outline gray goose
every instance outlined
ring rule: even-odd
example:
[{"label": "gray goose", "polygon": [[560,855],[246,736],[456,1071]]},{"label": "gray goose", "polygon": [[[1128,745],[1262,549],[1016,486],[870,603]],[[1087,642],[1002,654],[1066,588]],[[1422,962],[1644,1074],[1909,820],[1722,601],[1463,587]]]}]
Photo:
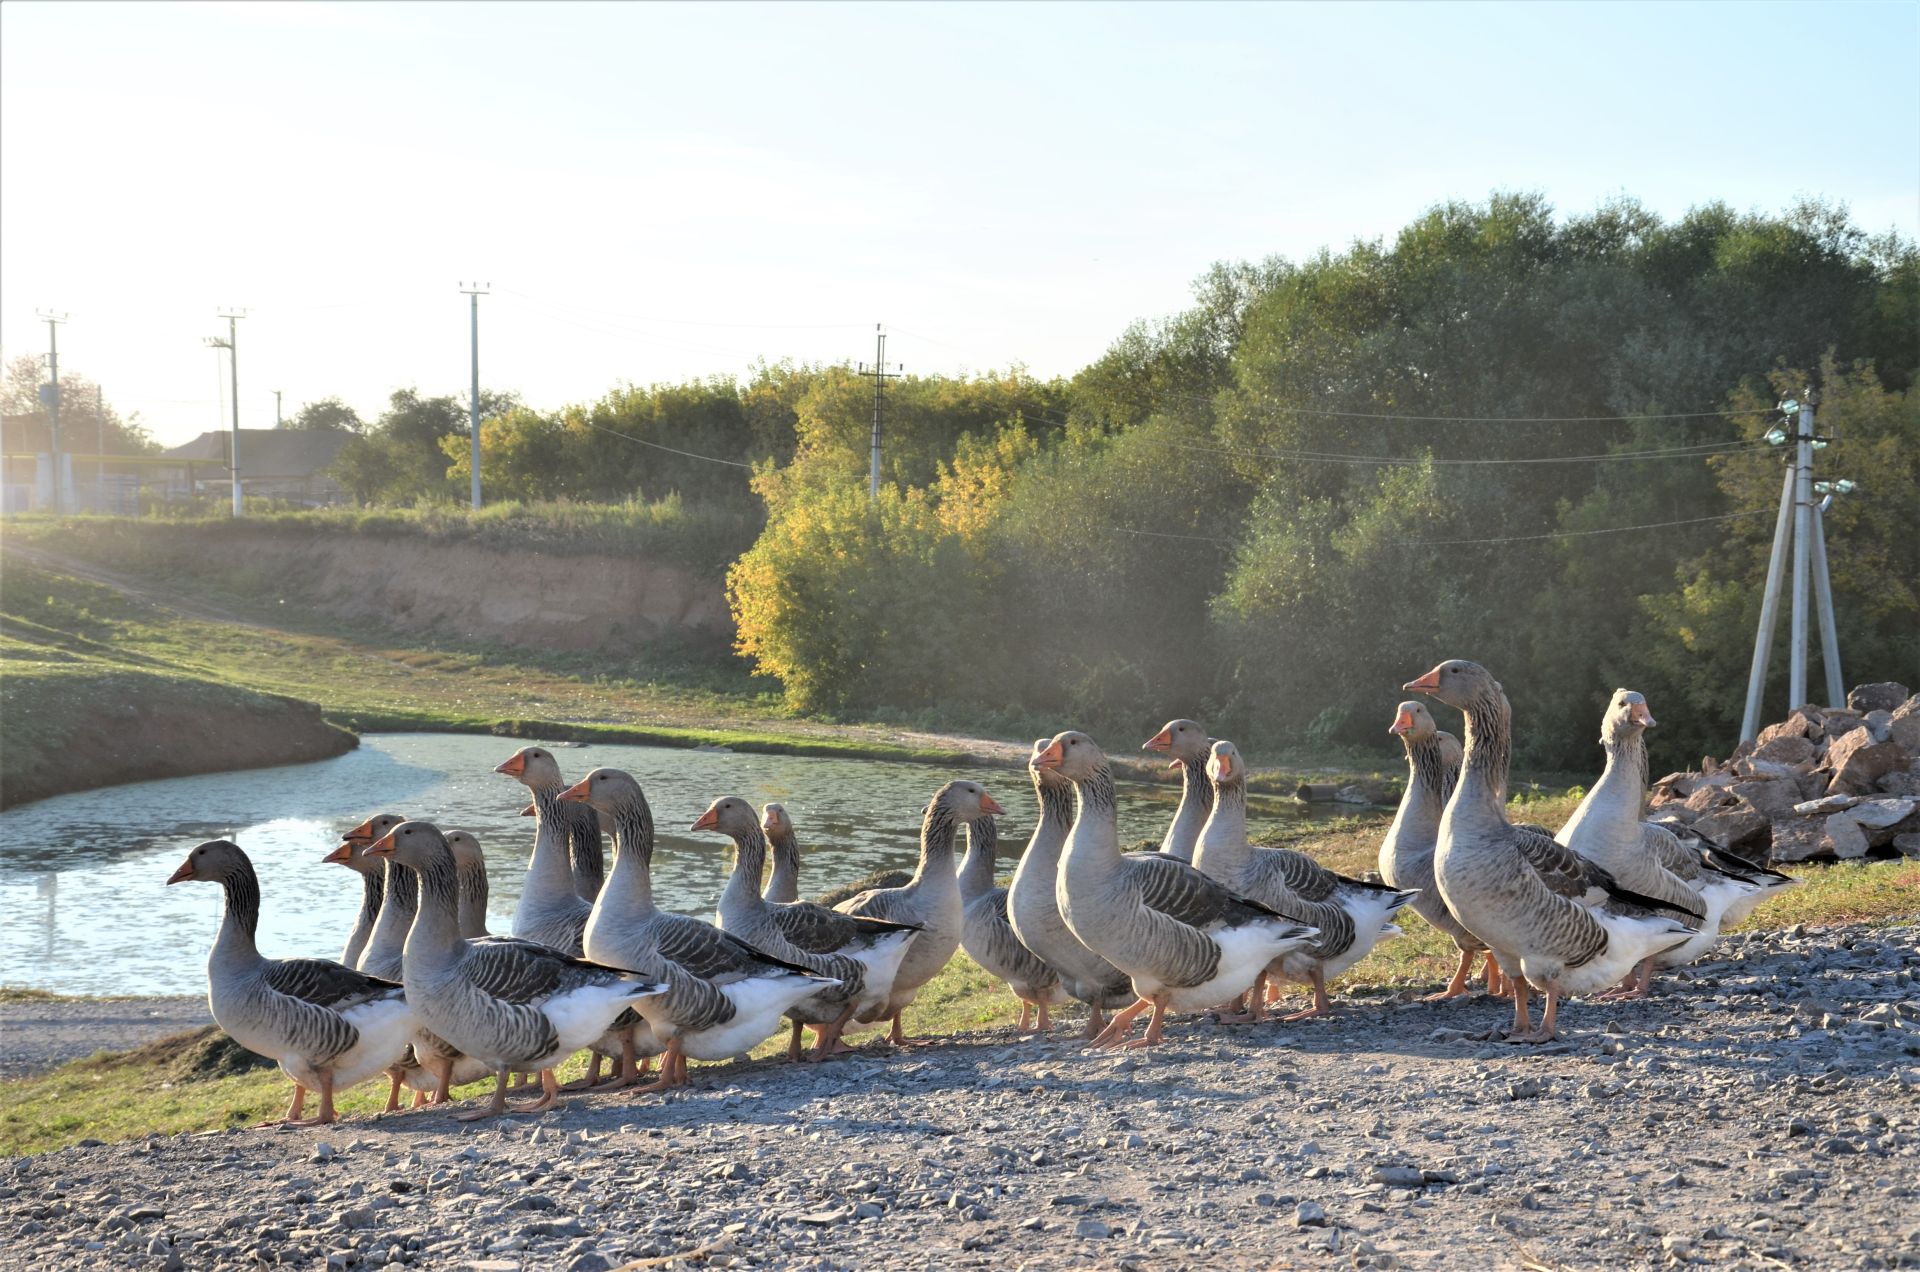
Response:
[{"label": "gray goose", "polygon": [[1005,982],[1021,1006],[1016,1029],[1027,1032],[1030,1015],[1035,1017],[1034,1028],[1044,1034],[1050,1030],[1049,1007],[1069,1000],[1058,973],[1018,940],[1009,918],[1009,888],[994,886],[998,838],[996,819],[990,814],[968,823],[968,848],[957,873],[963,908],[961,946],[973,961],[990,974]]},{"label": "gray goose", "polygon": [[[716,910],[717,927],[762,952],[838,981],[794,1005],[788,1012],[792,1025],[788,1059],[800,1060],[802,1024],[814,1027],[818,1039],[811,1058],[817,1061],[841,1048],[838,1037],[858,1010],[872,1011],[885,1003],[916,927],[845,916],[810,903],[772,904],[759,891],[768,847],[762,821],[747,802],[734,796],[717,799],[693,825],[693,830],[716,830],[732,839],[736,847],[735,863]],[[789,928],[804,931],[811,941],[806,948],[787,937]],[[819,930],[823,922],[835,930],[830,939],[821,939]],[[773,820],[777,805],[768,806],[767,820]]]},{"label": "gray goose", "polygon": [[405,818],[390,814],[381,814],[362,823],[345,834],[339,846],[322,860],[327,863],[345,865],[361,878],[363,899],[354,924],[344,945],[340,961],[348,967],[358,967],[377,923],[385,895],[387,863],[364,856],[364,848]]},{"label": "gray goose", "polygon": [[[1447,660],[1403,688],[1426,693],[1465,713],[1466,743],[1461,777],[1442,817],[1435,857],[1435,880],[1451,912],[1493,951],[1513,985],[1514,1021],[1506,1036],[1510,1042],[1546,1042],[1555,1036],[1560,998],[1596,992],[1616,983],[1643,958],[1690,940],[1701,917],[1621,886],[1608,873],[1539,832],[1509,825],[1504,806],[1511,742],[1511,708],[1499,684],[1483,666],[1467,660]],[[1545,990],[1548,1003],[1539,1029],[1532,1028],[1527,1002],[1529,982]]]},{"label": "gray goose", "polygon": [[1011,927],[1021,943],[1055,971],[1068,995],[1089,1005],[1090,1013],[1085,1036],[1091,1040],[1105,1028],[1105,1010],[1122,1008],[1136,999],[1130,978],[1087,947],[1069,929],[1058,904],[1057,889],[1061,852],[1074,822],[1074,787],[1054,769],[1036,768],[1034,761],[1049,746],[1050,738],[1035,739],[1028,768],[1039,806],[1039,821],[1016,868],[1008,892],[1008,916]]},{"label": "gray goose", "polygon": [[539,1071],[543,1095],[514,1111],[535,1112],[554,1106],[559,1096],[552,1066],[604,1035],[623,1010],[662,994],[663,986],[627,972],[597,965],[531,941],[508,939],[469,941],[460,934],[458,915],[459,880],[453,856],[441,833],[429,822],[409,821],[391,831],[368,850],[376,856],[388,856],[417,874],[421,902],[406,945],[404,976],[406,999],[424,1027],[496,1074],[495,1093],[484,1108],[458,1116],[467,1121],[506,1113],[507,1073]]},{"label": "gray goose", "polygon": [[1462,750],[1457,737],[1438,728],[1426,706],[1417,699],[1400,702],[1388,733],[1401,738],[1410,771],[1405,792],[1378,852],[1381,877],[1392,887],[1416,892],[1411,907],[1432,926],[1453,940],[1460,958],[1448,986],[1423,1001],[1440,1001],[1465,995],[1475,960],[1485,953],[1489,993],[1501,994],[1496,960],[1447,908],[1433,879],[1433,860],[1441,816],[1459,776]]},{"label": "gray goose", "polygon": [[902,886],[864,890],[832,907],[845,914],[919,926],[898,971],[887,1003],[879,1011],[857,1013],[854,1020],[862,1025],[890,1021],[888,1041],[894,1045],[907,1045],[902,1015],[919,990],[945,966],[959,947],[964,914],[954,862],[954,845],[958,824],[1005,811],[977,783],[958,779],[943,786],[929,802],[923,815],[919,862],[909,881]]},{"label": "gray goose", "polygon": [[1644,732],[1655,724],[1643,694],[1622,688],[1614,693],[1602,721],[1601,742],[1606,754],[1605,769],[1558,834],[1555,840],[1600,867],[1626,887],[1705,915],[1697,934],[1687,942],[1643,959],[1635,973],[1604,998],[1618,1002],[1646,997],[1655,965],[1667,967],[1683,965],[1706,952],[1718,937],[1725,914],[1738,899],[1770,890],[1745,872],[1728,873],[1697,857],[1669,867],[1652,841],[1672,833],[1644,823],[1648,773]]},{"label": "gray goose", "polygon": [[456,830],[445,833],[445,837],[455,860],[459,884],[459,925],[463,937],[470,940],[490,937],[487,912],[490,892],[489,880],[484,854],[475,836],[465,831]]},{"label": "gray goose", "polygon": [[[1093,1045],[1151,1046],[1161,1041],[1167,1011],[1207,1009],[1262,985],[1268,963],[1314,938],[1315,929],[1292,922],[1254,901],[1239,896],[1190,865],[1161,854],[1123,855],[1119,850],[1114,786],[1108,759],[1088,735],[1069,730],[1055,736],[1032,764],[1039,769],[1056,771],[1075,785],[1078,815],[1067,840],[1057,886],[1059,908],[1071,931],[1083,944],[1130,976],[1138,1000],[1117,1014]],[[1143,1039],[1124,1041],[1134,1019],[1150,1006],[1154,1014]]]},{"label": "gray goose", "polygon": [[[247,854],[231,841],[215,840],[195,846],[166,882],[219,882],[225,895],[225,912],[208,961],[209,1004],[216,1023],[241,1046],[274,1060],[296,1085],[284,1122],[300,1126],[335,1122],[334,1094],[384,1071],[399,1059],[417,1027],[401,987],[326,959],[265,959],[255,945],[261,900],[258,879]],[[312,1088],[320,1093],[320,1111],[314,1118],[302,1118],[306,1092]]]},{"label": "gray goose", "polygon": [[639,1090],[659,1090],[687,1083],[686,1059],[723,1060],[745,1053],[778,1030],[782,1016],[796,1004],[837,983],[802,966],[772,957],[698,919],[660,911],[653,903],[651,876],[654,830],[650,809],[637,781],[621,770],[600,767],[562,794],[565,801],[587,804],[611,817],[614,827],[613,865],[586,929],[587,950],[596,961],[631,969],[664,981],[666,992],[635,1007],[656,1039],[666,1044],[659,1079]]},{"label": "gray goose", "polygon": [[[1232,741],[1213,742],[1208,770],[1214,785],[1213,810],[1195,848],[1194,866],[1239,895],[1247,897],[1292,920],[1315,927],[1319,933],[1311,943],[1286,952],[1267,971],[1312,986],[1313,1005],[1282,1018],[1291,1022],[1331,1013],[1326,984],[1362,959],[1382,937],[1402,934],[1391,918],[1415,894],[1339,875],[1303,853],[1283,848],[1254,847],[1249,843],[1246,826],[1246,767]],[[1262,1019],[1264,1006],[1257,997],[1250,1003],[1252,1018]]]},{"label": "gray goose", "polygon": [[582,885],[577,883],[571,857],[576,828],[590,824],[593,836],[599,836],[598,819],[583,805],[561,801],[559,795],[568,787],[551,752],[531,745],[518,750],[494,770],[519,780],[532,793],[536,819],[536,839],[524,885],[511,925],[512,934],[576,955],[583,952],[583,934],[593,902],[581,895]]},{"label": "gray goose", "polygon": [[762,893],[768,903],[783,905],[799,902],[799,848],[790,816],[782,803],[767,803],[763,808],[762,826],[772,852],[773,866]]},{"label": "gray goose", "polygon": [[1200,832],[1212,811],[1213,789],[1206,770],[1211,740],[1204,726],[1192,719],[1172,719],[1141,748],[1166,753],[1171,757],[1170,767],[1179,769],[1182,775],[1182,797],[1160,847],[1162,853],[1182,861],[1192,861]]}]

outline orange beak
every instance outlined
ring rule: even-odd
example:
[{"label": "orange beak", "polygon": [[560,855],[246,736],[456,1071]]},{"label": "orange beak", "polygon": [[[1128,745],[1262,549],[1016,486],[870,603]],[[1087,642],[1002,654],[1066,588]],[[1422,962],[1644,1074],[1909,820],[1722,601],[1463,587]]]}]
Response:
[{"label": "orange beak", "polygon": [[1005,811],[991,796],[983,793],[981,803],[983,813],[993,815],[1004,815]]},{"label": "orange beak", "polygon": [[1403,691],[1416,691],[1431,692],[1439,687],[1440,667],[1435,668],[1419,678],[1403,685]]},{"label": "orange beak", "polygon": [[1064,759],[1064,750],[1062,744],[1056,739],[1030,761],[1030,766],[1036,769],[1045,770],[1057,769]]},{"label": "orange beak", "polygon": [[1655,726],[1655,721],[1648,708],[1644,703],[1632,705],[1630,709],[1630,719],[1635,723],[1648,728]]},{"label": "orange beak", "polygon": [[1390,734],[1398,736],[1410,732],[1414,725],[1412,713],[1403,709],[1398,712],[1394,722],[1389,730]]},{"label": "orange beak", "polygon": [[1214,757],[1214,763],[1217,778],[1230,778],[1233,774],[1233,765],[1231,757],[1225,753]]},{"label": "orange beak", "polygon": [[535,805],[531,803],[521,810],[520,816],[525,817],[531,817],[536,816],[537,811]]},{"label": "orange beak", "polygon": [[586,802],[589,778],[584,778],[561,793],[558,798],[562,800],[577,802]]},{"label": "orange beak", "polygon": [[366,849],[366,855],[374,857],[391,857],[396,849],[394,832],[390,831]]},{"label": "orange beak", "polygon": [[761,823],[763,830],[770,832],[777,830],[780,824],[780,819],[772,814],[764,814]]},{"label": "orange beak", "polygon": [[322,863],[345,864],[350,861],[353,847],[352,842],[344,842],[323,858]]},{"label": "orange beak", "polygon": [[517,751],[513,756],[496,767],[494,772],[518,777],[524,773],[526,765],[525,757]]},{"label": "orange beak", "polygon": [[716,829],[718,822],[718,817],[714,809],[710,808],[701,814],[699,818],[692,824],[691,829],[696,831]]},{"label": "orange beak", "polygon": [[1143,744],[1142,749],[1162,752],[1166,752],[1170,750],[1172,738],[1169,730],[1164,728]]},{"label": "orange beak", "polygon": [[343,835],[343,839],[350,843],[364,843],[374,838],[374,831],[373,820],[369,819]]},{"label": "orange beak", "polygon": [[193,879],[193,867],[191,857],[181,863],[166,881],[168,886],[184,881]]}]

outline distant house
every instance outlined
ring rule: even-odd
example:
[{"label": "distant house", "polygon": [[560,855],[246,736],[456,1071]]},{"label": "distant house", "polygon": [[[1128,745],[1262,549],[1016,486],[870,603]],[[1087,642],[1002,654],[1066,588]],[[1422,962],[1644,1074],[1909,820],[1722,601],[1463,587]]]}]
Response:
[{"label": "distant house", "polygon": [[[338,431],[275,429],[243,429],[239,431],[240,473],[245,493],[250,497],[277,498],[305,504],[337,503],[343,496],[342,488],[324,473],[353,435]],[[166,460],[192,466],[197,490],[209,491],[228,488],[230,431],[205,432],[193,440],[162,452]]]}]

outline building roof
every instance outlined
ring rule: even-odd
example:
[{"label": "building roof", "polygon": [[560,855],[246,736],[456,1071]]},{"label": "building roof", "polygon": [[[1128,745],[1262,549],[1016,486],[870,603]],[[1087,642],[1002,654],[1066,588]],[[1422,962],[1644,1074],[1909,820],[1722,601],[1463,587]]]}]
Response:
[{"label": "building roof", "polygon": [[[352,436],[346,432],[284,429],[241,429],[239,442],[241,475],[245,479],[306,478],[328,467]],[[162,452],[166,458],[185,461],[227,464],[229,431],[201,433],[196,439]]]}]

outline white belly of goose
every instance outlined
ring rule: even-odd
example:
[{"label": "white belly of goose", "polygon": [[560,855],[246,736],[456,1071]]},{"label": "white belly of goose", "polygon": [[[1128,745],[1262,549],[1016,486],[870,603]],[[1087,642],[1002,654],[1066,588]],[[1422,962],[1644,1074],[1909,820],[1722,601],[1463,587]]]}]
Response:
[{"label": "white belly of goose", "polygon": [[[1304,939],[1296,935],[1301,926],[1279,920],[1208,929],[1208,933],[1221,952],[1214,976],[1200,985],[1172,989],[1169,1008],[1177,1012],[1202,1010],[1220,1005],[1243,992],[1263,968]],[[1134,973],[1135,990],[1144,997],[1166,992],[1168,988],[1147,973]]]},{"label": "white belly of goose", "polygon": [[725,1060],[744,1053],[773,1035],[781,1026],[782,1017],[794,1005],[820,991],[823,983],[819,978],[794,975],[752,977],[724,987],[723,992],[735,1010],[730,1020],[703,1030],[680,1030],[658,1006],[660,999],[649,999],[634,1005],[660,1039],[678,1038],[683,1055],[696,1060]]},{"label": "white belly of goose", "polygon": [[1523,951],[1520,957],[1520,971],[1532,983],[1544,985],[1557,979],[1561,993],[1576,996],[1595,992],[1616,985],[1645,958],[1693,938],[1694,931],[1673,920],[1664,918],[1639,918],[1617,915],[1598,908],[1588,911],[1607,931],[1608,941],[1605,950],[1578,968],[1547,964]]},{"label": "white belly of goose", "polygon": [[[392,995],[347,1008],[338,1015],[356,1030],[357,1038],[353,1046],[326,1064],[336,1090],[342,1090],[379,1074],[398,1060],[417,1030],[417,1022],[402,995]],[[281,1059],[282,1068],[300,1085],[312,1088],[318,1085],[319,1071],[298,1056]]]}]

